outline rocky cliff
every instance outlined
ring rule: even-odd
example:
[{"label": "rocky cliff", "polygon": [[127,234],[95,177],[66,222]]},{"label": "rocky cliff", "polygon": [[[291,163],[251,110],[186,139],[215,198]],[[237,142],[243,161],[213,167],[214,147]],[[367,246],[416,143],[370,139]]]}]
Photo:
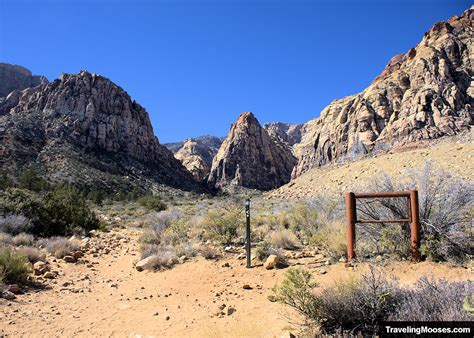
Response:
[{"label": "rocky cliff", "polygon": [[288,182],[294,165],[297,161],[293,156],[290,148],[278,139],[272,138],[268,133],[259,123],[252,113],[246,112],[240,115],[237,120],[231,127],[230,131],[213,160],[211,170],[208,181],[209,185],[213,187],[236,186],[264,190],[269,190],[282,185]]},{"label": "rocky cliff", "polygon": [[200,137],[188,139],[179,147],[175,153],[175,157],[185,166],[188,171],[190,171],[198,182],[202,182],[207,179],[211,168],[213,158],[217,153],[222,143],[223,139],[218,137],[205,135]]},{"label": "rocky cliff", "polygon": [[6,96],[11,92],[15,90],[21,90],[30,87],[34,87],[42,84],[49,83],[45,76],[36,76],[32,75],[31,71],[23,67],[17,65],[13,65],[4,63],[0,63],[0,97]]},{"label": "rocky cliff", "polygon": [[263,126],[270,136],[274,138],[278,138],[289,146],[291,147],[296,144],[300,143],[302,138],[303,124],[291,124],[279,122],[274,122],[270,123],[267,123]]},{"label": "rocky cliff", "polygon": [[474,92],[473,71],[474,49],[473,41],[474,31],[473,25],[474,15],[473,9],[469,9],[461,15],[436,24],[425,34],[421,42],[405,54],[393,57],[383,71],[368,88],[360,93],[334,101],[321,112],[320,117],[305,124],[302,128],[302,141],[293,148],[299,160],[293,172],[293,177],[297,177],[308,170],[331,162],[354,158],[370,152],[413,143],[422,140],[427,140],[456,134],[471,128],[474,118]]},{"label": "rocky cliff", "polygon": [[114,175],[134,181],[146,180],[184,189],[191,189],[197,186],[189,173],[173,155],[170,151],[159,143],[153,132],[148,113],[121,88],[108,79],[98,75],[82,71],[78,74],[65,74],[51,83],[12,92],[5,98],[0,99],[0,163],[3,168],[20,168],[34,164],[38,166],[51,178],[61,180],[69,180],[90,185],[108,185],[109,178]]}]

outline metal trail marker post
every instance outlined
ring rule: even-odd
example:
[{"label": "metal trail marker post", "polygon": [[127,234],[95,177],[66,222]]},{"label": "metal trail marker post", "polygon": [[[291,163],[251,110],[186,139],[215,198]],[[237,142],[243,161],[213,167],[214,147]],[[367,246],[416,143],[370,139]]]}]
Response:
[{"label": "metal trail marker post", "polygon": [[251,268],[251,256],[250,235],[250,199],[247,198],[245,201],[246,222],[246,258],[247,262],[246,264],[246,268]]}]

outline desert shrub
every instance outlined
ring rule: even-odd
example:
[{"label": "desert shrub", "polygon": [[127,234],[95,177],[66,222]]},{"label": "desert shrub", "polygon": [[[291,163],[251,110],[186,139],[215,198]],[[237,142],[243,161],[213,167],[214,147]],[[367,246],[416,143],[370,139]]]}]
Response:
[{"label": "desert shrub", "polygon": [[322,331],[329,334],[334,333],[339,330],[372,334],[378,331],[378,326],[382,321],[387,319],[398,302],[400,290],[396,281],[388,281],[380,270],[372,269],[359,280],[350,279],[346,281],[337,283],[334,287],[325,288],[318,294],[313,293],[313,288],[317,285],[312,280],[312,274],[301,268],[295,269],[291,268],[285,275],[284,281],[273,289],[277,300],[295,309],[305,320],[306,325],[319,326]]},{"label": "desert shrub", "polygon": [[142,254],[142,258],[153,256],[153,259],[151,263],[151,267],[155,270],[168,269],[172,267],[177,263],[178,263],[178,259],[172,247],[171,246],[155,245],[147,245],[141,249]]},{"label": "desert shrub", "polygon": [[283,280],[280,285],[274,287],[273,290],[276,300],[293,308],[305,319],[310,321],[317,319],[319,305],[317,299],[313,293],[313,289],[319,285],[313,281],[313,277],[311,273],[302,268],[290,267],[286,272]]},{"label": "desert shrub", "polygon": [[141,234],[139,240],[140,243],[145,244],[160,244],[161,240],[161,233],[159,232],[154,231],[151,229],[145,229]]},{"label": "desert shrub", "polygon": [[0,214],[3,214],[5,218],[9,215],[23,215],[31,221],[34,226],[30,231],[35,232],[40,225],[48,219],[43,201],[35,194],[27,190],[15,188],[8,188],[5,190],[0,192]]},{"label": "desert shrub", "polygon": [[345,256],[347,252],[346,231],[344,224],[340,222],[330,222],[322,225],[313,233],[309,240],[310,244],[315,245],[327,252],[331,257],[336,258],[340,257]]},{"label": "desert shrub", "polygon": [[142,206],[150,210],[159,211],[161,211],[166,210],[167,206],[166,205],[161,199],[159,196],[148,195],[142,197],[138,199],[138,203]]},{"label": "desert shrub", "polygon": [[293,208],[288,211],[288,223],[290,228],[294,231],[309,231],[317,226],[318,211],[308,202],[304,202],[296,204]]},{"label": "desert shrub", "polygon": [[0,232],[9,233],[7,234],[16,235],[24,232],[28,232],[32,229],[32,224],[29,219],[22,215],[13,214],[9,214],[4,217],[0,217]]},{"label": "desert shrub", "polygon": [[28,246],[33,244],[34,242],[34,237],[30,234],[22,233],[17,235],[12,238],[13,245],[18,246]]},{"label": "desert shrub", "polygon": [[173,222],[175,222],[184,216],[182,212],[174,210],[167,211],[161,212],[151,216],[146,222],[146,227],[143,232],[140,238],[140,242],[147,244],[159,244],[162,242],[166,229],[170,228]]},{"label": "desert shrub", "polygon": [[183,217],[184,218],[179,218],[172,221],[171,222],[168,228],[166,228],[164,235],[165,241],[170,244],[175,246],[176,245],[186,242],[187,238],[188,231],[190,230],[189,224],[187,219]]},{"label": "desert shrub", "polygon": [[211,246],[205,245],[201,246],[200,246],[198,250],[199,254],[206,259],[215,259],[220,257],[220,255],[219,251],[215,248]]},{"label": "desert shrub", "polygon": [[294,233],[287,229],[279,229],[269,234],[269,241],[272,247],[280,249],[295,249],[297,246],[298,239],[296,237]]},{"label": "desert shrub", "polygon": [[207,235],[211,238],[216,240],[223,244],[231,244],[232,242],[238,235],[239,228],[243,227],[244,221],[244,215],[241,208],[236,205],[228,205],[218,209],[209,211],[203,219],[202,223]]},{"label": "desert shrub", "polygon": [[100,223],[93,212],[89,208],[83,195],[75,188],[69,185],[65,185],[56,188],[51,192],[46,195],[45,202],[45,207],[48,219],[44,219],[42,225],[39,235],[44,236],[48,236],[67,235],[79,231],[88,231],[99,228]]},{"label": "desert shrub", "polygon": [[13,283],[21,283],[26,280],[29,269],[27,258],[23,255],[11,249],[7,248],[2,248],[0,251],[0,283],[12,284]]},{"label": "desert shrub", "polygon": [[29,262],[33,264],[38,261],[45,261],[46,257],[45,253],[42,252],[38,249],[34,247],[27,246],[25,247],[19,248],[17,251],[28,259]]},{"label": "desert shrub", "polygon": [[257,259],[263,262],[264,261],[271,255],[275,255],[279,258],[279,262],[283,262],[287,261],[283,253],[280,249],[272,247],[271,243],[267,241],[264,241],[257,244],[255,251],[255,255]]},{"label": "desert shrub", "polygon": [[462,308],[464,300],[474,294],[474,285],[471,281],[457,282],[449,282],[445,280],[436,281],[423,276],[415,285],[412,289],[404,290],[401,301],[396,311],[390,316],[390,320],[399,321],[453,321],[472,320],[472,316]]},{"label": "desert shrub", "polygon": [[[370,185],[362,190],[375,191],[393,191],[418,189],[419,193],[420,218],[422,227],[422,253],[431,260],[445,260],[462,261],[471,256],[473,247],[471,226],[472,214],[472,204],[474,190],[472,184],[453,177],[443,170],[433,169],[429,162],[420,171],[409,171],[408,181],[393,180],[388,175],[384,175],[371,181]],[[364,201],[358,204],[360,218],[384,219],[407,218],[407,206],[404,198],[396,198]],[[366,225],[361,231],[361,237],[369,238],[375,244],[380,240],[381,232],[386,226],[378,224],[372,226]],[[405,232],[404,237],[409,239],[409,226],[402,228]]]},{"label": "desert shrub", "polygon": [[74,187],[65,185],[56,188],[52,191],[47,193],[42,200],[30,191],[14,188],[9,188],[3,192],[0,192],[0,213],[4,215],[11,214],[22,214],[31,221],[32,226],[24,230],[29,232],[38,236],[46,237],[58,235],[67,235],[77,231],[88,231],[95,229],[99,226],[99,222],[92,211],[89,208],[82,194]]},{"label": "desert shrub", "polygon": [[411,250],[411,244],[409,235],[409,231],[404,230],[403,226],[397,225],[392,226],[388,226],[381,229],[380,234],[380,247],[383,252],[391,253],[401,258],[404,257],[404,258],[409,257]]},{"label": "desert shrub", "polygon": [[0,246],[4,247],[13,245],[13,239],[11,235],[1,232],[0,233]]},{"label": "desert shrub", "polygon": [[198,253],[198,247],[192,243],[188,242],[189,243],[182,243],[174,247],[175,253],[177,257],[185,256],[188,257],[193,257],[197,255]]},{"label": "desert shrub", "polygon": [[37,192],[48,190],[52,187],[50,183],[41,177],[37,171],[31,168],[28,168],[20,173],[17,179],[19,188]]},{"label": "desert shrub", "polygon": [[57,258],[62,258],[73,253],[78,250],[79,250],[80,246],[78,242],[73,240],[69,240],[65,238],[61,237],[54,237],[50,239],[47,239],[45,244],[46,250]]}]

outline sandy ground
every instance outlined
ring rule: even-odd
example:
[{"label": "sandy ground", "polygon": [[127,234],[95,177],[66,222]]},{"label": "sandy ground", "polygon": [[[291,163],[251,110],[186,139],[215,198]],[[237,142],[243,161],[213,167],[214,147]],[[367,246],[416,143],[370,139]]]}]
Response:
[{"label": "sandy ground", "polygon": [[454,141],[449,139],[433,143],[425,146],[419,145],[410,149],[393,150],[386,154],[379,155],[340,165],[330,165],[313,169],[276,190],[267,193],[267,197],[288,198],[296,198],[317,196],[323,194],[338,194],[342,195],[347,191],[355,189],[358,185],[363,184],[380,175],[386,173],[398,180],[403,180],[410,169],[421,169],[427,162],[431,162],[433,167],[445,170],[453,175],[469,181],[474,181],[474,142],[469,140]]},{"label": "sandy ground", "polygon": [[[286,269],[266,270],[261,266],[246,270],[243,260],[236,259],[234,254],[214,262],[199,257],[163,272],[137,272],[132,265],[138,258],[137,233],[130,230],[121,230],[122,241],[107,254],[96,257],[87,254],[84,259],[90,263],[67,263],[59,261],[51,265],[61,273],[57,279],[48,282],[48,288],[41,290],[31,290],[12,301],[0,300],[0,336],[13,337],[72,337],[110,336],[135,337],[280,337],[288,330],[295,330],[288,323],[285,316],[293,315],[285,306],[267,300],[272,287],[281,280]],[[411,284],[424,275],[453,280],[465,280],[472,277],[468,269],[460,267],[451,267],[446,264],[397,262],[383,267],[387,273],[396,275],[402,284]],[[339,279],[357,275],[368,268],[367,264],[358,264],[354,270],[346,268],[342,262],[325,267],[327,274],[319,275],[321,263],[313,258],[304,258],[295,262],[314,272],[317,280],[322,286],[329,285]],[[236,309],[234,314],[217,317],[218,307],[223,304]],[[106,239],[116,235],[112,233],[100,235]],[[243,284],[249,284],[253,289],[244,291]],[[224,263],[229,263],[229,267],[223,267]]]}]

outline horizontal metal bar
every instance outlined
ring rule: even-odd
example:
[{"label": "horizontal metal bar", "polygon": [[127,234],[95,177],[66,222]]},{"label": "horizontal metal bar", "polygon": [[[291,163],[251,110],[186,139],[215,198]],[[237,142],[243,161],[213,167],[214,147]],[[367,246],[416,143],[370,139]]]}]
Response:
[{"label": "horizontal metal bar", "polygon": [[400,191],[398,192],[389,192],[369,193],[355,193],[355,198],[375,198],[394,197],[407,197],[411,196],[409,191]]},{"label": "horizontal metal bar", "polygon": [[407,223],[411,221],[408,219],[398,219],[396,220],[357,220],[356,223],[366,223],[364,224],[371,223]]}]

